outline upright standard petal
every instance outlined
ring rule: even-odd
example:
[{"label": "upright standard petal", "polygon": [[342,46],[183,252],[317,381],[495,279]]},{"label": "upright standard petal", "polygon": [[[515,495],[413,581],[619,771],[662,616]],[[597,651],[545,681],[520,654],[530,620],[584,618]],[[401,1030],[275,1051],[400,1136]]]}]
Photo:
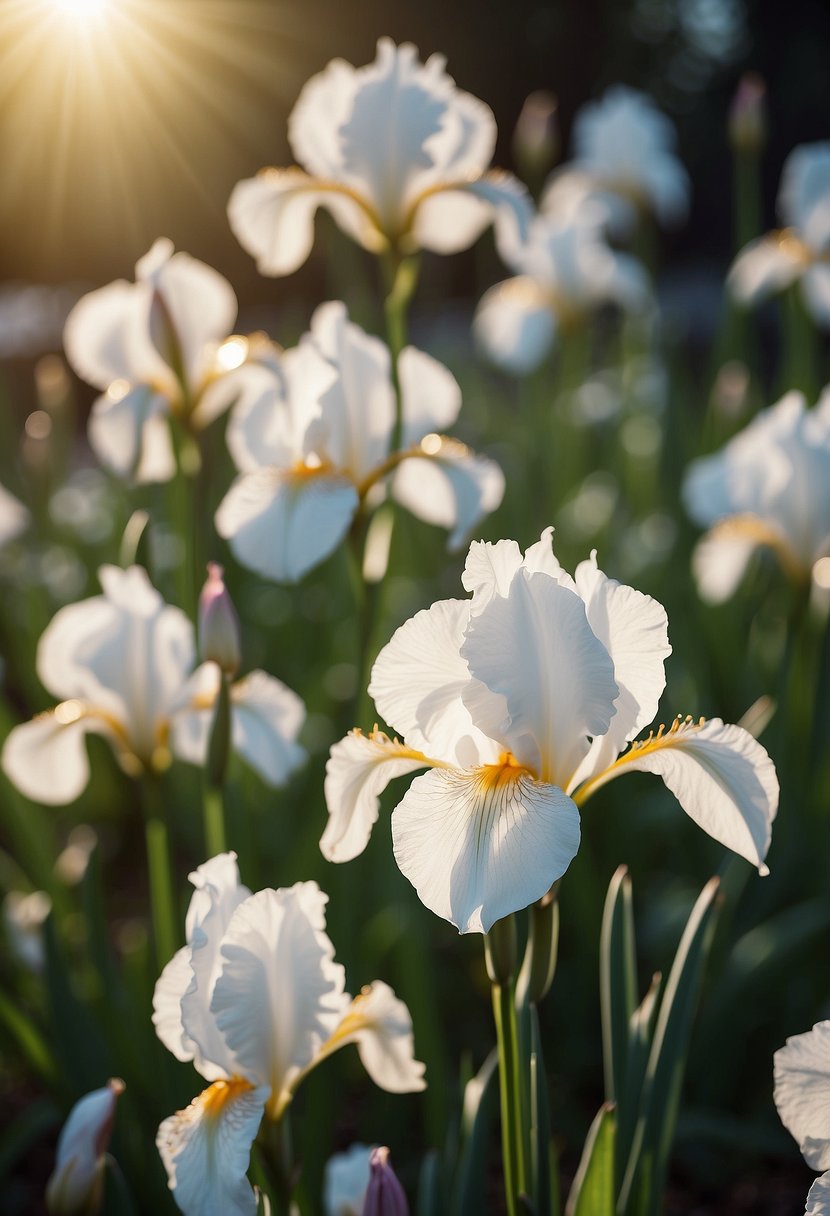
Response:
[{"label": "upright standard petal", "polygon": [[770,842],[772,825],[778,808],[779,787],[774,767],[765,749],[742,728],[714,719],[698,723],[678,718],[666,733],[662,729],[642,742],[636,743],[608,769],[587,783],[575,796],[580,807],[594,789],[621,772],[632,769],[659,774],[690,817],[709,835],[756,866],[761,874],[769,872],[764,861]]},{"label": "upright standard petal", "polygon": [[[474,720],[489,736],[503,740],[512,753],[541,780],[566,788],[589,749],[589,738],[604,734],[612,719],[619,690],[614,678],[612,659],[589,625],[582,598],[543,573],[530,573],[524,569],[513,578],[507,596],[494,598],[472,618],[461,652],[474,679],[463,695]],[[495,704],[480,697],[477,682],[504,698],[509,718],[498,722],[489,719]]]},{"label": "upright standard petal", "polygon": [[817,1023],[809,1032],[789,1037],[784,1047],[774,1053],[774,1099],[781,1120],[797,1141],[800,1149],[809,1165],[816,1170],[827,1170],[830,1165],[830,1035],[830,1020]]},{"label": "upright standard petal", "polygon": [[783,220],[794,227],[813,252],[820,253],[830,247],[830,141],[798,146],[792,151],[784,164],[778,201],[778,208]]},{"label": "upright standard petal", "polygon": [[217,1080],[183,1110],[163,1121],[158,1130],[156,1144],[168,1176],[168,1184],[178,1207],[187,1216],[255,1216],[256,1202],[253,1190],[246,1177],[252,1144],[260,1124],[268,1091],[265,1087],[256,1088],[243,1079]]},{"label": "upright standard petal", "polygon": [[614,678],[620,690],[615,706],[616,712],[606,733],[594,739],[584,764],[571,783],[572,789],[589,774],[602,770],[615,759],[626,743],[654,719],[665,684],[664,662],[671,653],[665,609],[657,601],[606,576],[597,566],[596,557],[593,553],[591,559],[577,566],[575,581],[577,590],[586,605],[587,619],[593,631],[609,652],[614,664]]},{"label": "upright standard petal", "polygon": [[325,858],[333,862],[348,862],[364,851],[379,813],[379,799],[390,780],[433,763],[426,756],[376,731],[367,736],[359,730],[354,730],[333,746],[326,767],[324,790],[329,819],[319,845]]},{"label": "upright standard petal", "polygon": [[411,1015],[407,1006],[385,982],[375,981],[353,999],[340,1023],[321,1051],[325,1055],[350,1043],[356,1043],[364,1067],[375,1084],[387,1091],[399,1093],[421,1091],[427,1086],[424,1077],[425,1065],[414,1058],[414,1041]]},{"label": "upright standard petal", "polygon": [[349,1001],[345,995],[343,967],[333,961],[334,949],[324,930],[324,908],[327,898],[313,882],[296,884],[291,889],[261,891],[243,902],[235,911],[221,944],[222,967],[211,1001],[211,1012],[235,1062],[237,1072],[256,1085],[268,1086],[267,1110],[270,1118],[277,1118],[290,1100],[297,1079],[332,1033]]},{"label": "upright standard petal", "polygon": [[237,559],[249,569],[275,581],[296,582],[334,550],[348,531],[359,502],[356,488],[346,477],[317,469],[286,471],[268,469],[240,476],[233,484],[217,510],[215,521],[218,534],[228,540]]},{"label": "upright standard petal", "polygon": [[193,395],[199,391],[212,362],[215,345],[232,331],[237,312],[236,296],[227,280],[210,266],[183,252],[178,252],[166,259],[151,275],[152,286],[164,302],[166,324],[171,328],[176,350],[176,361],[180,363],[185,382]]},{"label": "upright standard petal", "polygon": [[70,313],[64,329],[63,338],[65,353],[70,364],[80,377],[99,390],[106,391],[115,381],[123,381],[130,385],[142,382],[147,383],[159,378],[172,388],[170,373],[149,342],[146,331],[150,298],[147,290],[121,279],[82,297]]},{"label": "upright standard petal", "polygon": [[534,780],[527,771],[507,762],[467,771],[438,769],[416,778],[392,817],[393,850],[398,866],[415,888],[421,901],[436,914],[452,922],[462,932],[488,932],[495,922],[541,898],[565,871],[579,848],[579,815],[573,802],[556,786]]}]

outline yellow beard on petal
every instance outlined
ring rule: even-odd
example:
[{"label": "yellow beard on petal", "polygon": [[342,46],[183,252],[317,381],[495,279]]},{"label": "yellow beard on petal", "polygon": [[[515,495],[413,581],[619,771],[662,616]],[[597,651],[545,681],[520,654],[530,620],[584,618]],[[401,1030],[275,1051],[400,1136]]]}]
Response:
[{"label": "yellow beard on petal", "polygon": [[525,776],[529,776],[534,780],[538,780],[536,774],[526,766],[522,764],[510,751],[504,751],[496,764],[490,764],[479,767],[476,772],[477,780],[487,788],[497,789],[517,781]]},{"label": "yellow beard on petal", "polygon": [[255,1088],[250,1082],[241,1077],[233,1077],[229,1080],[219,1080],[210,1085],[195,1101],[200,1104],[203,1117],[214,1120],[219,1119],[227,1106],[235,1101],[239,1096]]}]

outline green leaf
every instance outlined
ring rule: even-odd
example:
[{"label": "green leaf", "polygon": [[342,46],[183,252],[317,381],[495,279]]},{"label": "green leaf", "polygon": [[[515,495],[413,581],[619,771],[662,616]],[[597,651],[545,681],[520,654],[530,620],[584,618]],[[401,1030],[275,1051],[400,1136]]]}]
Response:
[{"label": "green leaf", "polygon": [[443,1202],[444,1188],[442,1182],[440,1161],[438,1154],[435,1150],[431,1150],[425,1156],[421,1166],[419,1177],[416,1216],[440,1216],[445,1211]]},{"label": "green leaf", "polygon": [[565,1216],[614,1216],[616,1194],[615,1169],[616,1111],[613,1103],[605,1103],[598,1112],[589,1130],[584,1146],[580,1164],[573,1182],[565,1210]]},{"label": "green leaf", "polygon": [[[705,885],[692,910],[677,950],[661,1003],[646,1070],[636,1131],[619,1198],[618,1212],[625,1213],[633,1196],[637,1197],[637,1210],[655,1216],[659,1213],[667,1162],[675,1127],[692,1023],[704,966],[712,941],[719,880],[714,877]],[[647,1172],[647,1183],[641,1185]]]},{"label": "green leaf", "polygon": [[454,1202],[451,1209],[460,1216],[477,1216],[486,1209],[485,1180],[487,1171],[488,1143],[496,1098],[498,1057],[497,1049],[493,1048],[479,1071],[465,1086],[461,1122],[462,1146],[456,1180]]},{"label": "green leaf", "polygon": [[46,1081],[50,1084],[56,1083],[59,1074],[56,1062],[47,1042],[31,1018],[15,1006],[7,997],[4,992],[0,990],[0,1021],[14,1041],[16,1045],[31,1067]]},{"label": "green leaf", "polygon": [[611,878],[604,908],[600,939],[600,992],[606,1101],[622,1107],[625,1101],[625,1080],[630,1021],[636,1008],[636,955],[631,886],[626,866],[620,866]]}]

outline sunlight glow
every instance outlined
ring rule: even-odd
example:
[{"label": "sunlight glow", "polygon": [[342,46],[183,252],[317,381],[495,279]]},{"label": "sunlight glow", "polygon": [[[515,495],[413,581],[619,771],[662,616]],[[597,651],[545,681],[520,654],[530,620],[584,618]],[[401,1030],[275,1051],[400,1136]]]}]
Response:
[{"label": "sunlight glow", "polygon": [[51,0],[55,7],[62,13],[78,22],[85,22],[96,19],[103,15],[109,4],[110,0]]}]

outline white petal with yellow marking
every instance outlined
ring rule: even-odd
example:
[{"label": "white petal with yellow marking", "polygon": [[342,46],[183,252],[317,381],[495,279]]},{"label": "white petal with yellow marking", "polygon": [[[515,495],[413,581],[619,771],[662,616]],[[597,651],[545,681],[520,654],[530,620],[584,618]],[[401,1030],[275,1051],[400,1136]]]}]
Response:
[{"label": "white petal with yellow marking", "polygon": [[579,814],[573,802],[558,787],[536,781],[525,771],[509,764],[483,767],[469,772],[438,769],[416,778],[391,818],[395,860],[426,906],[465,932],[487,932],[495,921],[540,899],[565,871],[579,848]]},{"label": "white petal with yellow marking", "polygon": [[262,1118],[268,1088],[255,1088],[243,1080],[217,1080],[186,1108],[163,1121],[158,1130],[156,1144],[168,1176],[168,1184],[178,1207],[187,1216],[254,1216],[256,1209],[254,1192],[246,1177],[252,1144]]}]

